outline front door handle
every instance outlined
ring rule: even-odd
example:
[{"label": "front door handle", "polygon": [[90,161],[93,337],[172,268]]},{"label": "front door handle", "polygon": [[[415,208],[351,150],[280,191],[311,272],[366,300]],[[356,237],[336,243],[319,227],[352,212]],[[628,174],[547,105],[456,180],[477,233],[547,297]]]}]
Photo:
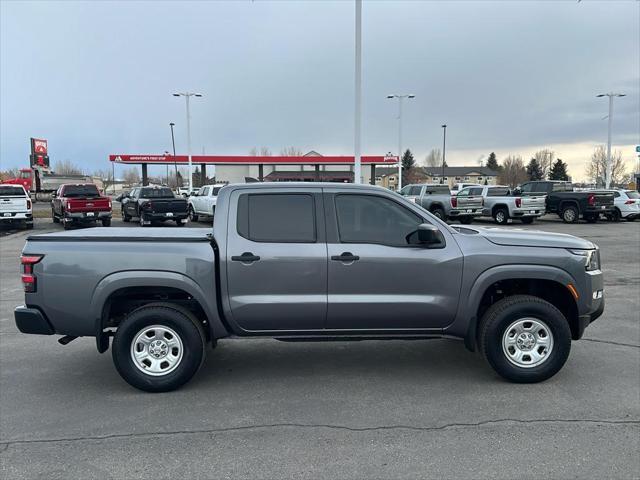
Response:
[{"label": "front door handle", "polygon": [[356,261],[360,259],[360,257],[356,255],[354,255],[350,252],[344,252],[340,255],[337,255],[331,256],[331,260],[345,262],[352,262]]},{"label": "front door handle", "polygon": [[242,255],[238,256],[232,256],[231,259],[233,261],[239,261],[245,263],[251,263],[260,260],[260,256],[253,255],[251,252],[244,252]]}]

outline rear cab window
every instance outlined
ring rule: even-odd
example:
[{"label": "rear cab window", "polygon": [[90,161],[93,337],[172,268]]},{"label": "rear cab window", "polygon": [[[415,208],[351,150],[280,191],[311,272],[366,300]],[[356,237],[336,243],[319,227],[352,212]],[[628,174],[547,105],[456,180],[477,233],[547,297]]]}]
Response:
[{"label": "rear cab window", "polygon": [[61,191],[61,195],[65,197],[99,197],[100,195],[96,185],[92,184],[88,184],[84,185],[67,185],[63,187]]},{"label": "rear cab window", "polygon": [[317,243],[317,233],[315,207],[313,195],[304,193],[285,193],[253,194],[240,194],[238,201],[237,230],[239,235],[249,240],[256,242],[283,243]]},{"label": "rear cab window", "polygon": [[175,198],[175,196],[170,188],[144,188],[140,190],[140,198]]},{"label": "rear cab window", "polygon": [[0,197],[27,197],[25,190],[20,186],[0,185]]}]

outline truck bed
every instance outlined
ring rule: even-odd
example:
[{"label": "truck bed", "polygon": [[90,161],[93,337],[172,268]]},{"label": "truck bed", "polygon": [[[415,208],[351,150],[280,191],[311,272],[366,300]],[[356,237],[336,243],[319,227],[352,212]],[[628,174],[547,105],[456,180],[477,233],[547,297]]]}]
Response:
[{"label": "truck bed", "polygon": [[212,240],[212,228],[191,228],[187,229],[163,228],[148,229],[126,228],[122,227],[118,228],[106,228],[98,227],[95,228],[77,231],[56,232],[45,234],[30,235],[27,240],[31,242],[68,241],[117,242],[129,242],[133,241],[144,242],[207,242]]}]

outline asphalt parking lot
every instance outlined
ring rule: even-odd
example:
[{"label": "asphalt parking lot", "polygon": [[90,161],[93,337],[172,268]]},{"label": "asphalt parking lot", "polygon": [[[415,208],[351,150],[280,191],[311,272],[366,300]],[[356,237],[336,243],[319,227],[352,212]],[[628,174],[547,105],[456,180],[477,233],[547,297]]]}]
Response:
[{"label": "asphalt parking lot", "polygon": [[[130,387],[116,373],[109,353],[98,355],[93,339],[79,339],[63,348],[54,337],[19,335],[13,321],[13,308],[24,301],[18,274],[19,252],[28,234],[62,229],[47,219],[37,219],[34,232],[5,231],[0,241],[0,457],[2,478],[224,478],[228,477],[287,478],[639,478],[640,472],[640,222],[630,222],[566,225],[550,216],[530,226],[515,224],[511,227],[569,233],[586,238],[601,246],[607,306],[603,316],[587,329],[584,340],[573,343],[570,359],[560,373],[542,384],[520,385],[503,382],[478,355],[467,352],[460,341],[446,340],[381,342],[283,343],[272,340],[220,341],[195,379],[178,391],[166,394],[145,394]],[[114,219],[113,226],[141,227]]]}]

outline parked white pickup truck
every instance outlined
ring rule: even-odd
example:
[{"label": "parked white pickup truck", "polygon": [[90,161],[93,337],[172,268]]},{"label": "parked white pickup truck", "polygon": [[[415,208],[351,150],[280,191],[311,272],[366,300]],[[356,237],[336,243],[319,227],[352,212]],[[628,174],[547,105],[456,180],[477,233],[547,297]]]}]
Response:
[{"label": "parked white pickup truck", "polygon": [[225,184],[203,185],[198,191],[193,193],[189,198],[188,203],[189,217],[191,221],[196,222],[200,216],[207,217],[214,217],[218,193]]},{"label": "parked white pickup truck", "polygon": [[527,196],[521,197],[513,194],[509,186],[480,186],[478,187],[468,187],[460,192],[458,196],[467,190],[469,195],[475,195],[482,196],[484,201],[483,216],[488,217],[492,217],[496,223],[502,225],[507,224],[510,220],[515,218],[520,219],[522,223],[529,224],[533,223],[534,219],[545,214],[546,207],[545,202],[546,196],[541,196],[537,197]]},{"label": "parked white pickup truck", "polygon": [[22,185],[8,184],[0,184],[0,224],[4,225],[9,224],[20,224],[28,229],[33,228],[32,202],[27,192]]}]

